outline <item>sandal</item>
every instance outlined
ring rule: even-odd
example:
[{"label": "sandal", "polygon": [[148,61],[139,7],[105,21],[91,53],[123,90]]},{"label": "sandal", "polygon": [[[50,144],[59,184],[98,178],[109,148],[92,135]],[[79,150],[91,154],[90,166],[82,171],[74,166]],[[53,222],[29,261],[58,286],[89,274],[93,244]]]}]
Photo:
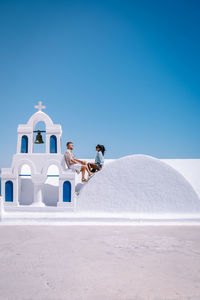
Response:
[{"label": "sandal", "polygon": [[88,180],[84,178],[83,180],[82,178],[82,182],[87,182]]},{"label": "sandal", "polygon": [[91,178],[96,174],[93,173],[88,176],[90,178]]}]

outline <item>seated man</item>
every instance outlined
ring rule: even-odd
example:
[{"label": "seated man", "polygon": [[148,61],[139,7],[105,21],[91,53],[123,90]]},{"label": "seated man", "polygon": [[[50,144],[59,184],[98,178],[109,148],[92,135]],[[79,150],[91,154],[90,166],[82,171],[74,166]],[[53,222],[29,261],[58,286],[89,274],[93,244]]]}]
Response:
[{"label": "seated man", "polygon": [[65,156],[65,161],[69,169],[73,170],[79,173],[82,172],[82,182],[86,182],[88,180],[86,179],[85,178],[85,171],[89,172],[88,173],[89,178],[92,174],[89,169],[86,162],[77,159],[72,152],[73,148],[73,143],[71,142],[67,142],[66,147],[67,145],[67,149],[64,156]]}]

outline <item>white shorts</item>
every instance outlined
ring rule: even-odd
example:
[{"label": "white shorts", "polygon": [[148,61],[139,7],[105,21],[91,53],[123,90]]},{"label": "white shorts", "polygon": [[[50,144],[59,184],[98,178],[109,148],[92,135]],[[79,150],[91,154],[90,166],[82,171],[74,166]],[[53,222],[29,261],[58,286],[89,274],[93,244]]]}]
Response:
[{"label": "white shorts", "polygon": [[81,164],[72,164],[71,166],[70,164],[70,169],[76,171],[78,173],[80,173],[82,166]]}]

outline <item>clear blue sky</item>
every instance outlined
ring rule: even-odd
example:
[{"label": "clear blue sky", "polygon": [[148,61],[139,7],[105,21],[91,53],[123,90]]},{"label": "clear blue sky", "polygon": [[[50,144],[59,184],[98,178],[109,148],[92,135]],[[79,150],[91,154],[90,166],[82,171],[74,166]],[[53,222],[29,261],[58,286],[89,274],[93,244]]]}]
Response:
[{"label": "clear blue sky", "polygon": [[200,5],[198,0],[138,1],[115,0],[67,1],[8,1],[0,0],[0,93],[1,109],[0,126],[1,130],[0,167],[10,167],[12,155],[16,152],[17,126],[27,122],[34,110],[33,106],[41,99],[47,107],[46,111],[56,123],[61,123],[63,130],[63,152],[66,141],[71,140],[75,143],[75,153],[80,157],[93,157],[95,153],[94,148],[97,143],[104,143],[107,149],[106,158],[113,158],[136,153],[142,153],[161,158],[200,158],[200,152]]}]

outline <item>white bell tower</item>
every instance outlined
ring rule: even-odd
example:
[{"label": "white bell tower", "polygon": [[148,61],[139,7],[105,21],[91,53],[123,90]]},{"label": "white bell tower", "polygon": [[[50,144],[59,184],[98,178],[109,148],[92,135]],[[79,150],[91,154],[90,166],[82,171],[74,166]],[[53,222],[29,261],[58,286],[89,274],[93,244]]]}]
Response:
[{"label": "white bell tower", "polygon": [[34,139],[34,131],[35,125],[39,122],[43,121],[45,123],[46,127],[46,153],[56,153],[60,154],[61,152],[61,140],[62,130],[61,125],[57,124],[53,124],[51,118],[41,110],[47,108],[41,104],[43,102],[39,102],[35,107],[38,111],[32,115],[27,124],[19,125],[18,128],[18,136],[17,149],[17,153],[29,153],[33,153]]},{"label": "white bell tower", "polygon": [[[64,157],[61,153],[61,143],[62,129],[60,124],[54,124],[50,117],[45,113],[42,110],[46,108],[41,101],[35,107],[37,110],[30,118],[26,124],[20,124],[18,127],[17,152],[13,157],[12,165],[11,168],[2,168],[1,180],[3,201],[5,207],[19,207],[21,206],[19,202],[20,195],[23,190],[23,186],[21,178],[26,176],[31,180],[33,187],[33,200],[29,207],[45,207],[43,199],[44,185],[49,176],[54,177],[52,176],[58,177],[59,182],[57,207],[61,207],[73,210],[75,205],[74,201],[75,191],[75,173],[67,168],[64,159]],[[38,122],[43,122],[45,125],[45,131],[38,131],[40,139],[38,139],[38,143],[42,142],[42,135],[46,133],[46,142],[45,153],[34,153],[34,129]],[[48,174],[48,168],[53,165],[58,169],[59,174]],[[26,165],[30,170],[30,174],[21,174],[22,165]],[[31,197],[27,190],[27,197]]]}]

